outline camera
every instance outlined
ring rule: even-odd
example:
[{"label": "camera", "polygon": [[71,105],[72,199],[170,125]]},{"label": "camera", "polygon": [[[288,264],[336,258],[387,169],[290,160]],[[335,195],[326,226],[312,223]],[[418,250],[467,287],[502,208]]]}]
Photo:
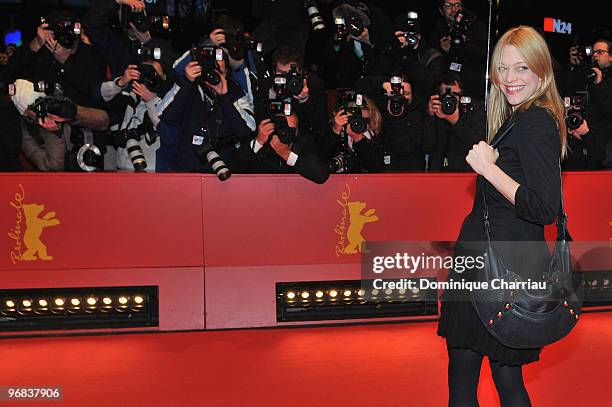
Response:
[{"label": "camera", "polygon": [[45,93],[46,95],[53,96],[63,96],[63,89],[60,83],[48,81],[40,80],[42,81],[33,81],[33,87],[34,91],[39,92]]},{"label": "camera", "polygon": [[341,152],[335,156],[329,161],[328,168],[331,173],[343,173],[348,171],[348,158],[344,152]]},{"label": "camera", "polygon": [[306,0],[304,3],[304,7],[306,8],[310,21],[313,31],[320,31],[325,29],[324,21],[317,6],[316,1],[312,0]]},{"label": "camera", "polygon": [[37,119],[44,119],[49,113],[66,119],[74,119],[77,114],[77,108],[75,104],[67,98],[59,96],[47,96],[36,99],[38,100],[27,108],[35,113]]},{"label": "camera", "polygon": [[457,99],[453,93],[451,87],[446,87],[445,93],[440,95],[439,98],[441,105],[441,109],[444,114],[449,115],[453,114],[457,108],[458,104]]},{"label": "camera", "polygon": [[278,99],[284,99],[293,96],[297,96],[302,92],[304,85],[304,77],[298,73],[296,64],[291,64],[289,73],[276,74],[274,78],[273,89]]},{"label": "camera", "polygon": [[459,105],[458,107],[461,114],[466,114],[474,110],[474,108],[472,104],[472,101],[470,96],[461,96],[459,100]]},{"label": "camera", "polygon": [[72,126],[71,131],[70,139],[72,147],[66,154],[65,165],[67,171],[79,171],[92,172],[98,169],[103,169],[103,153],[94,143],[94,137],[92,131],[88,129],[84,129]]},{"label": "camera", "polygon": [[[349,119],[348,124],[353,132],[360,134],[365,132],[367,129],[367,122],[362,113],[362,109],[365,104],[362,94],[352,89],[337,89],[337,96],[338,104],[342,106]],[[349,104],[355,105],[350,107]]]},{"label": "camera", "polygon": [[412,47],[416,46],[418,44],[419,38],[420,29],[418,23],[418,14],[412,11],[407,13],[406,31],[402,32],[401,36],[405,38],[409,46]]},{"label": "camera", "polygon": [[591,46],[579,46],[577,49],[577,53],[579,57],[580,58],[584,61],[586,60],[590,60],[593,54],[593,50]]},{"label": "camera", "polygon": [[120,148],[125,148],[136,171],[144,171],[147,166],[147,162],[139,142],[142,138],[142,130],[140,126],[136,128],[126,129],[111,132],[111,136],[113,136],[113,146]]},{"label": "camera", "polygon": [[139,64],[138,69],[140,73],[140,78],[138,82],[144,85],[151,91],[155,93],[159,93],[162,83],[162,78],[158,74],[154,67],[150,64],[142,63],[144,64]]},{"label": "camera", "polygon": [[269,102],[268,109],[268,117],[274,124],[274,133],[282,143],[287,144],[294,142],[297,135],[296,129],[289,126],[286,117],[291,115],[292,111],[291,102],[286,102],[273,100]]},{"label": "camera", "polygon": [[467,36],[468,31],[476,20],[476,15],[467,9],[464,9],[456,14],[455,19],[451,22],[448,35],[450,36],[452,46],[461,46],[464,42],[464,36]]},{"label": "camera", "polygon": [[11,84],[3,82],[0,82],[0,97],[7,96],[14,96],[16,91],[15,86],[15,85],[11,83]]},{"label": "camera", "polygon": [[389,113],[394,116],[398,116],[402,115],[404,111],[405,101],[403,94],[402,79],[398,76],[392,76],[390,79],[391,92],[388,96],[388,105]]},{"label": "camera", "polygon": [[245,38],[244,43],[245,41],[245,46],[246,50],[253,51],[257,51],[255,52],[262,53],[263,51],[263,43],[254,39],[250,38]]},{"label": "camera", "polygon": [[192,60],[197,62],[202,68],[201,80],[214,86],[218,85],[221,81],[221,77],[219,72],[220,68],[217,62],[223,60],[223,51],[220,47],[206,46],[201,47],[195,47],[190,50]]},{"label": "camera", "polygon": [[130,56],[132,63],[139,64],[146,60],[161,60],[161,49],[157,47],[153,47],[144,45],[137,41],[130,41]]},{"label": "camera", "polygon": [[54,18],[40,17],[41,24],[48,23],[46,30],[53,31],[53,36],[63,48],[72,49],[81,33],[81,23],[72,17],[62,17]]},{"label": "camera", "polygon": [[587,117],[588,107],[588,92],[576,92],[573,96],[564,98],[564,104],[567,109],[566,118],[566,124],[569,130],[574,130],[580,127]]},{"label": "camera", "polygon": [[132,11],[130,6],[125,5],[121,5],[120,22],[120,27],[126,31],[130,28],[129,24],[132,23],[136,29],[140,32],[152,31],[157,32],[171,31],[171,22],[169,16],[147,16],[144,11],[138,12]]},{"label": "camera", "polygon": [[359,15],[355,14],[351,14],[349,17],[348,28],[348,33],[354,37],[358,37],[364,32],[365,28],[365,27]]},{"label": "camera", "polygon": [[340,43],[346,40],[348,36],[348,30],[345,21],[345,19],[341,17],[338,17],[334,18],[334,25],[335,29],[333,37],[334,42],[336,43]]},{"label": "camera", "polygon": [[196,155],[197,155],[200,160],[206,160],[220,181],[225,181],[231,177],[231,172],[230,170],[220,156],[215,150],[208,137],[208,130],[205,128],[201,128],[198,134],[194,134],[192,138],[192,146]]}]

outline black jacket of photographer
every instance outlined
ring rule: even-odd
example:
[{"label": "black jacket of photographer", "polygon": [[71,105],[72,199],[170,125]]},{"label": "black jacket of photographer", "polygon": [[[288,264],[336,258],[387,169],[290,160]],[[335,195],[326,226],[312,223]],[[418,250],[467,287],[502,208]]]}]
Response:
[{"label": "black jacket of photographer", "polygon": [[[597,170],[605,167],[604,162],[608,153],[607,152],[612,146],[612,80],[610,68],[602,68],[603,78],[599,84],[589,83],[580,88],[588,91],[589,97],[586,120],[590,131],[579,139],[568,134],[568,157],[563,163],[563,168],[569,170]],[[574,70],[570,74],[576,83],[583,83],[591,67],[587,65],[583,65]]]},{"label": "black jacket of photographer", "polygon": [[486,115],[483,101],[472,99],[473,110],[465,114],[460,113],[457,123],[453,125],[449,122],[436,116],[431,116],[427,113],[424,114],[424,151],[429,154],[429,170],[436,171],[471,171],[471,166],[464,160],[472,146],[486,139]]},{"label": "black jacket of photographer", "polygon": [[77,105],[88,107],[96,107],[95,96],[100,83],[105,80],[105,66],[100,56],[93,47],[84,43],[79,40],[76,51],[62,64],[58,62],[47,48],[43,46],[38,52],[33,52],[28,43],[18,47],[9,61],[8,71],[12,81],[19,78],[34,81],[45,81],[49,83],[59,83],[63,90],[64,95]]},{"label": "black jacket of photographer", "polygon": [[170,168],[175,171],[211,173],[212,169],[204,158],[200,159],[194,151],[193,136],[201,134],[201,128],[207,129],[208,140],[232,171],[234,171],[233,159],[240,144],[248,141],[252,133],[244,120],[233,104],[245,95],[239,85],[232,80],[228,79],[228,92],[224,95],[218,95],[209,89],[201,90],[207,85],[199,85],[182,77],[178,81],[180,88],[169,105],[165,108],[161,117],[161,121],[170,126],[180,128],[178,139],[168,139],[160,132],[162,146],[170,147],[175,146],[176,150]]},{"label": "black jacket of photographer", "polygon": [[296,138],[290,147],[291,151],[299,156],[294,166],[289,166],[286,161],[277,154],[270,145],[268,140],[256,154],[254,148],[255,139],[253,137],[248,143],[241,143],[235,164],[237,171],[243,173],[286,174],[296,173],[309,180],[318,184],[322,184],[328,179],[329,175],[327,165],[320,157],[316,137],[318,136],[311,131],[303,132],[299,130]]},{"label": "black jacket of photographer", "polygon": [[460,46],[451,45],[450,53],[446,53],[440,46],[440,39],[449,35],[449,26],[444,19],[439,19],[430,37],[430,46],[438,50],[446,57],[449,69],[455,58],[462,64],[460,72],[456,72],[460,75],[462,81],[463,87],[466,93],[484,100],[487,53],[487,28],[485,24],[477,18],[466,32],[466,41]]}]

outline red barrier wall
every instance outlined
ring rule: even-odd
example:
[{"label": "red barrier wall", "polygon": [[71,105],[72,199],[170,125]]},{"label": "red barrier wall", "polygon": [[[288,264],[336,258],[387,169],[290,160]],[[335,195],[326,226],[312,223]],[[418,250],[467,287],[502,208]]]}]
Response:
[{"label": "red barrier wall", "polygon": [[[297,176],[257,175],[236,175],[224,184],[212,176],[195,174],[51,174],[0,174],[0,288],[105,286],[114,285],[160,285],[160,330],[233,328],[277,325],[274,304],[274,283],[280,281],[359,279],[359,254],[346,252],[363,240],[455,240],[464,216],[470,211],[475,178],[473,174],[415,174],[335,175],[324,185],[316,185]],[[574,240],[612,240],[612,172],[564,174],[566,205]],[[44,246],[52,259],[45,259]],[[555,230],[546,230],[552,237]]]}]

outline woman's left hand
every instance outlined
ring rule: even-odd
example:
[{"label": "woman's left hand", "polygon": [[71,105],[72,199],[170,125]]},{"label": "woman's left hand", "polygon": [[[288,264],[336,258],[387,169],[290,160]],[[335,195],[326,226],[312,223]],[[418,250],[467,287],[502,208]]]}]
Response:
[{"label": "woman's left hand", "polygon": [[484,141],[481,141],[471,149],[466,157],[467,162],[477,174],[484,176],[487,171],[493,166],[499,157],[499,153],[497,149],[494,149]]}]

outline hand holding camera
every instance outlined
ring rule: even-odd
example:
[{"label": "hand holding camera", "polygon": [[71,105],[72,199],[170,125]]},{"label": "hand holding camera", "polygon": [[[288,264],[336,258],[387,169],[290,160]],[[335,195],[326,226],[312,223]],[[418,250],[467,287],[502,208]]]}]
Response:
[{"label": "hand holding camera", "polygon": [[572,130],[569,130],[569,134],[574,137],[580,140],[582,140],[582,136],[586,135],[590,130],[588,126],[587,120],[583,120],[579,127]]},{"label": "hand holding camera", "polygon": [[137,68],[137,65],[133,64],[130,64],[125,70],[123,76],[118,79],[120,80],[117,80],[117,85],[121,87],[127,87],[132,81],[140,79],[140,72]]},{"label": "hand holding camera", "polygon": [[275,127],[273,122],[269,119],[265,119],[260,122],[258,127],[258,131],[256,139],[259,144],[264,145],[269,140],[270,136],[274,133]]},{"label": "hand holding camera", "polygon": [[283,160],[287,161],[291,152],[289,146],[290,145],[285,144],[281,141],[277,135],[273,135],[271,139],[270,140],[270,145],[277,155],[279,155]]},{"label": "hand holding camera", "polygon": [[[456,108],[457,101],[454,98],[455,105],[455,109],[450,113],[450,109],[448,108],[443,109],[443,101],[440,95],[435,94],[430,97],[428,104],[428,114],[431,116],[437,116],[438,118],[446,120],[453,125],[456,124],[459,119],[460,115],[459,109]],[[447,98],[444,102],[446,102],[445,105],[449,105],[450,100]],[[446,113],[443,111],[446,110]]]},{"label": "hand holding camera", "polygon": [[44,24],[39,25],[37,29],[37,34],[33,41],[32,41],[30,45],[30,49],[34,52],[38,52],[42,47],[42,46],[46,44],[48,39],[52,37],[52,33],[48,29],[49,25],[46,23],[42,23]]},{"label": "hand holding camera", "polygon": [[220,28],[218,28],[214,30],[209,34],[209,38],[216,47],[220,46],[226,42],[226,38],[224,29]]}]

